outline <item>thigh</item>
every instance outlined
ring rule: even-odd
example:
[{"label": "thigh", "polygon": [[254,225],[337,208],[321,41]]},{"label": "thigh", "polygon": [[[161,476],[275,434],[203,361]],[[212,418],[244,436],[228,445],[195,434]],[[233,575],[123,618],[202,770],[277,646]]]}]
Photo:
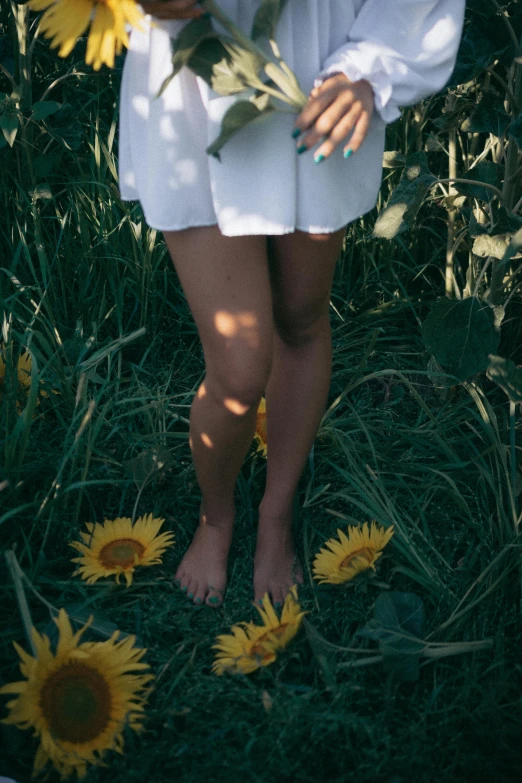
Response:
[{"label": "thigh", "polygon": [[329,234],[311,234],[299,231],[291,234],[268,237],[269,272],[272,291],[274,323],[281,330],[298,331],[312,327],[317,320],[328,313],[331,290],[336,263],[340,254],[345,234],[345,228]]},{"label": "thigh", "polygon": [[260,375],[269,375],[272,351],[273,318],[265,236],[224,237],[216,226],[188,228],[182,231],[164,232],[165,240],[200,336],[208,374],[227,387],[234,380],[238,386],[248,384],[250,379],[254,387],[258,385]]}]

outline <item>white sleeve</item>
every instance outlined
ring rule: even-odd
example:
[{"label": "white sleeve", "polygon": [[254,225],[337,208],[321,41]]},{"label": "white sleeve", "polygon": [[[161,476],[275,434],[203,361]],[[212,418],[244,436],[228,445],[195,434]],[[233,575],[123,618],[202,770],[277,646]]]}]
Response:
[{"label": "white sleeve", "polygon": [[400,117],[399,106],[413,105],[420,100],[441,90],[449,80],[454,67],[463,27],[466,0],[365,0],[349,32],[346,43],[329,56],[315,82],[318,87],[329,74],[342,72],[353,82],[364,78],[372,85],[376,109],[387,124]]}]

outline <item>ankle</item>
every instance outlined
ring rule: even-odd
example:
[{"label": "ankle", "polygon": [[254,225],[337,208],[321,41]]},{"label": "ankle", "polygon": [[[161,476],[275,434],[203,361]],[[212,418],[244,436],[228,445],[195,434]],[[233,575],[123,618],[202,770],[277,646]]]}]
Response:
[{"label": "ankle", "polygon": [[205,526],[223,528],[232,528],[234,524],[236,510],[234,503],[230,504],[212,504],[202,501],[200,508],[200,524]]}]

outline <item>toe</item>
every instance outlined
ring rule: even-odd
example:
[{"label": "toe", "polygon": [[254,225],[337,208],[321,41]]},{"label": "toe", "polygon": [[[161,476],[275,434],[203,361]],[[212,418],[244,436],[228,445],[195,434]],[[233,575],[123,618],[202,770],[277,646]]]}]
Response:
[{"label": "toe", "polygon": [[205,603],[209,606],[215,608],[219,607],[223,601],[223,595],[222,591],[209,587],[209,590],[205,600]]},{"label": "toe", "polygon": [[191,579],[191,580],[188,587],[187,594],[187,598],[191,600],[193,600],[195,597],[197,593],[198,589],[198,581],[195,579]]},{"label": "toe", "polygon": [[195,593],[194,600],[193,598],[195,604],[200,605],[204,603],[207,592],[207,588],[205,583],[199,581],[197,589]]},{"label": "toe", "polygon": [[284,601],[283,590],[281,585],[271,584],[269,592],[274,609],[278,609],[282,607]]},{"label": "toe", "polygon": [[179,587],[183,578],[185,574],[184,567],[183,569],[180,564],[174,576],[174,582],[177,587]]},{"label": "toe", "polygon": [[182,578],[180,584],[180,588],[185,594],[188,590],[189,585],[191,581],[191,578],[189,574],[185,573]]}]

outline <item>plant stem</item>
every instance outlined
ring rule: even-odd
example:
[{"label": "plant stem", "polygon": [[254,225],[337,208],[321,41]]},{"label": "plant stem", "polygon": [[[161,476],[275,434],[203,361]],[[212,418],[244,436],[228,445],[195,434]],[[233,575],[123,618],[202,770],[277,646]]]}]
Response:
[{"label": "plant stem", "polygon": [[32,636],[32,630],[33,624],[23,585],[22,580],[23,573],[18,563],[17,559],[13,550],[7,550],[5,554],[8,569],[13,581],[16,597],[25,633],[30,647],[34,657],[37,657],[37,651]]}]

